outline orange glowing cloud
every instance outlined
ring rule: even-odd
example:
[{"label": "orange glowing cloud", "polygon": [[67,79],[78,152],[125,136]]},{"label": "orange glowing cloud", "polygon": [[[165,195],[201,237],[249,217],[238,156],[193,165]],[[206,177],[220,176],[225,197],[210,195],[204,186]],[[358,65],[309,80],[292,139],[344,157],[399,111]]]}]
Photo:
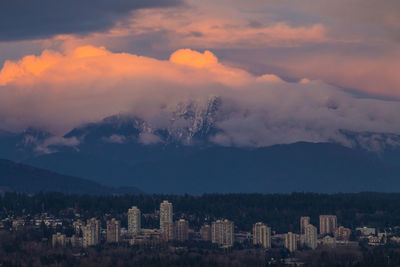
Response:
[{"label": "orange glowing cloud", "polygon": [[34,109],[36,123],[43,121],[62,121],[66,129],[78,122],[100,119],[108,114],[113,114],[133,109],[146,109],[152,105],[156,111],[168,98],[172,104],[184,97],[213,93],[214,88],[240,88],[244,84],[256,82],[256,78],[243,70],[226,66],[220,63],[215,55],[210,50],[202,53],[188,49],[178,50],[171,55],[170,60],[161,60],[124,53],[113,53],[102,47],[82,46],[69,49],[62,53],[46,49],[40,56],[28,55],[18,61],[7,61],[0,72],[0,114],[14,113],[8,117],[16,120],[9,123],[19,125],[19,120],[24,120],[30,118]]},{"label": "orange glowing cloud", "polygon": [[172,54],[170,57],[170,61],[173,63],[181,64],[193,67],[203,68],[206,67],[212,67],[217,65],[218,64],[218,60],[216,56],[212,53],[211,52],[206,50],[204,53],[200,53],[196,51],[194,51],[190,49],[180,49]]},{"label": "orange glowing cloud", "polygon": [[33,78],[38,76],[45,70],[55,64],[61,59],[61,55],[58,53],[53,51],[45,50],[39,58],[33,55],[26,56],[18,62],[6,61],[0,73],[0,85],[4,85],[20,78]]},{"label": "orange glowing cloud", "polygon": [[91,46],[82,46],[76,48],[71,51],[70,55],[75,58],[83,58],[94,57],[105,56],[109,54],[109,52],[103,47],[98,47],[98,48]]},{"label": "orange glowing cloud", "polygon": [[34,84],[39,82],[50,83],[55,82],[59,84],[77,82],[75,83],[89,82],[99,79],[107,79],[107,83],[116,81],[123,78],[131,78],[136,77],[142,79],[150,77],[157,73],[157,76],[163,79],[188,84],[203,83],[205,80],[232,86],[242,84],[253,78],[250,74],[242,70],[233,68],[220,64],[217,58],[212,52],[208,51],[202,53],[188,49],[184,49],[178,50],[171,55],[169,61],[157,60],[152,58],[144,57],[123,53],[112,53],[108,51],[103,47],[83,46],[69,49],[64,54],[46,49],[40,56],[29,55],[17,62],[6,61],[0,73],[0,85],[6,85],[11,83],[24,84]]}]

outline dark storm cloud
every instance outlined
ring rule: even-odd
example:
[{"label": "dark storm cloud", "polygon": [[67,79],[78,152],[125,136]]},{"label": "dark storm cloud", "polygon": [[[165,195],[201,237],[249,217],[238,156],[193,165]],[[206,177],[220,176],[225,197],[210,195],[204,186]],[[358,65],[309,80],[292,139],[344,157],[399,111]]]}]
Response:
[{"label": "dark storm cloud", "polygon": [[109,29],[118,21],[122,20],[134,10],[142,8],[159,7],[178,5],[181,0],[76,0],[2,0],[0,3],[0,41],[22,40],[46,38],[59,34],[84,34],[97,31],[103,31]]}]

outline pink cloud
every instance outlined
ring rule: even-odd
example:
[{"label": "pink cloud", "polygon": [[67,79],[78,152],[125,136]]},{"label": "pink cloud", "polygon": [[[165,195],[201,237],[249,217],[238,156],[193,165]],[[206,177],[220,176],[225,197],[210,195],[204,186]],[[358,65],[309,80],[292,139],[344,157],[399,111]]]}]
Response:
[{"label": "pink cloud", "polygon": [[307,54],[299,55],[289,60],[282,60],[274,63],[285,69],[287,74],[293,77],[307,77],[324,81],[342,87],[377,96],[400,98],[400,52],[392,52],[386,53],[376,56],[366,57],[348,53],[332,53],[328,54],[319,52],[320,53]]},{"label": "pink cloud", "polygon": [[[134,110],[159,109],[165,101],[177,102],[183,98],[201,94],[212,89],[207,89],[207,85],[219,87],[228,86],[234,88],[249,82],[253,79],[252,75],[242,70],[233,68],[220,64],[214,54],[208,51],[201,53],[189,49],[179,50],[172,54],[170,60],[161,60],[124,53],[113,53],[102,47],[82,46],[62,53],[46,49],[40,56],[28,55],[17,61],[7,61],[0,72],[0,112],[7,121],[3,124],[17,125],[36,124],[45,125],[51,128],[60,128],[67,129],[82,122],[100,119],[107,115]],[[178,91],[181,97],[176,98]]]},{"label": "pink cloud", "polygon": [[[172,122],[172,114],[184,103],[194,101],[199,108],[204,107],[210,97],[222,97],[222,105],[216,126],[223,130],[212,140],[218,144],[247,146],[259,146],[300,141],[322,141],[335,140],[339,142],[346,142],[339,130],[400,133],[400,118],[392,115],[400,113],[400,102],[358,98],[335,87],[319,81],[304,79],[297,83],[287,82],[272,74],[256,76],[241,69],[227,66],[219,61],[215,54],[209,51],[199,52],[188,49],[176,50],[167,61],[125,53],[114,53],[102,47],[84,46],[60,52],[46,50],[39,56],[29,55],[18,61],[8,61],[0,72],[0,124],[7,129],[20,129],[32,125],[45,128],[61,134],[82,123],[98,121],[107,116],[126,113],[140,117],[150,123],[152,127],[188,127],[186,120]],[[159,142],[151,133],[147,136],[141,136],[140,142],[148,143]]]},{"label": "pink cloud", "polygon": [[214,48],[227,47],[251,47],[274,46],[297,46],[309,43],[320,43],[332,41],[326,35],[327,30],[323,24],[315,24],[308,26],[292,26],[283,21],[263,23],[255,27],[251,25],[250,21],[253,17],[245,17],[240,12],[224,7],[224,15],[203,11],[198,7],[193,9],[183,8],[179,9],[180,16],[176,16],[171,9],[163,10],[158,9],[154,10],[142,10],[135,13],[129,28],[114,29],[113,34],[120,35],[137,35],[158,32],[167,32],[169,46],[174,47],[190,46],[191,47],[210,47]]}]

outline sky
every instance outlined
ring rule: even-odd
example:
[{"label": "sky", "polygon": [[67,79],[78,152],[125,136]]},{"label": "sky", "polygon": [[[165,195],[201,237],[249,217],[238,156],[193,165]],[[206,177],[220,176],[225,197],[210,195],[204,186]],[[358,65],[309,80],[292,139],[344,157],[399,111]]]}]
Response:
[{"label": "sky", "polygon": [[83,123],[93,122],[115,114],[128,113],[140,116],[161,128],[179,103],[193,99],[201,103],[214,96],[221,96],[224,117],[218,121],[218,127],[224,131],[210,141],[224,145],[259,146],[300,141],[335,141],[347,144],[342,131],[400,134],[400,40],[400,2],[396,0],[278,0],[201,0],[151,0],[145,1],[123,0],[68,0],[36,0],[2,0],[0,4],[0,129],[18,132],[30,126],[39,127],[60,135]]}]

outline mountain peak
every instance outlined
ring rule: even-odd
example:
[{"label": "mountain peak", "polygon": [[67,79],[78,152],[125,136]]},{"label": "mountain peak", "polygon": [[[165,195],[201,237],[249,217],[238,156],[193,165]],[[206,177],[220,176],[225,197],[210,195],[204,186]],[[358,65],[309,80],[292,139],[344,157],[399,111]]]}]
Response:
[{"label": "mountain peak", "polygon": [[171,143],[176,144],[188,145],[202,141],[207,141],[208,136],[214,131],[219,108],[222,102],[219,96],[211,96],[203,101],[189,100],[185,102],[181,102],[171,109],[165,119],[167,123],[162,126],[158,126],[149,121],[143,119],[129,114],[119,114],[104,118],[103,121],[86,124],[72,130],[64,137],[68,138],[75,137],[81,141],[88,142],[101,140],[106,141],[120,143],[132,141],[135,142],[142,142],[144,137],[149,138],[154,142],[161,142],[165,144]]}]

